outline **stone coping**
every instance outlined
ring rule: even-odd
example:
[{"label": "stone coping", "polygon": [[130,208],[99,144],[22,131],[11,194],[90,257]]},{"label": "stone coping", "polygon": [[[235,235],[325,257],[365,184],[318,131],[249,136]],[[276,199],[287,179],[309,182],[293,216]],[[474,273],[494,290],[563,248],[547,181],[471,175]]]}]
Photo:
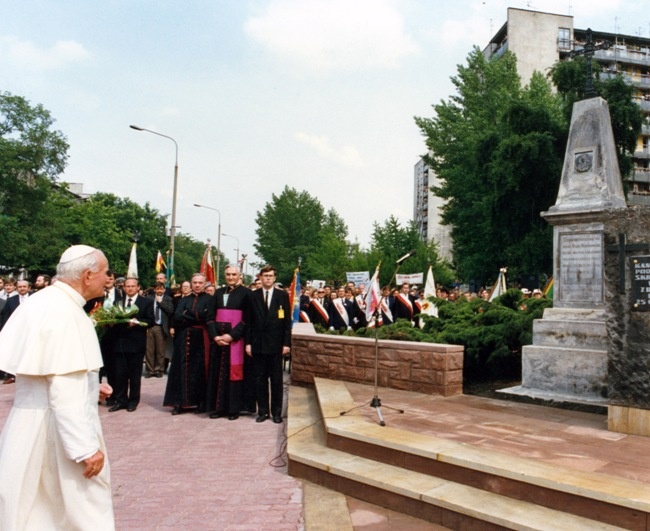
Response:
[{"label": "stone coping", "polygon": [[315,378],[315,384],[319,403],[327,432],[335,435],[385,447],[447,463],[530,484],[592,499],[615,505],[650,513],[650,486],[643,483],[600,473],[589,473],[561,468],[543,463],[535,462],[500,452],[474,448],[466,444],[369,423],[362,416],[351,414],[341,415],[341,411],[347,411],[357,407],[344,382]]}]

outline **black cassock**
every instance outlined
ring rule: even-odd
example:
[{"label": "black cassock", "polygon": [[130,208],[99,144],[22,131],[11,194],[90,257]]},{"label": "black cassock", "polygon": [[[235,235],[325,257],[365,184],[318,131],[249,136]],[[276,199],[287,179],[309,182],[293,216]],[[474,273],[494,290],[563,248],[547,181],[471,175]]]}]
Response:
[{"label": "black cassock", "polygon": [[[213,343],[209,366],[207,390],[207,409],[219,416],[236,416],[243,410],[255,412],[255,397],[252,376],[252,359],[244,354],[243,365],[240,369],[231,367],[231,346],[219,346]],[[244,349],[244,336],[246,323],[248,319],[250,290],[244,286],[239,285],[232,290],[228,287],[220,288],[214,295],[216,311],[215,323],[216,335],[231,334],[234,344],[238,342],[238,348]],[[224,319],[220,319],[220,313],[222,309],[232,310],[241,313],[241,320],[237,323],[228,322]]]},{"label": "black cassock", "polygon": [[205,409],[207,367],[211,345],[215,336],[214,319],[215,314],[214,299],[209,295],[203,293],[199,295],[192,294],[180,300],[174,314],[173,327],[175,331],[174,340],[174,348],[163,405],[182,408],[197,407],[201,410]]}]

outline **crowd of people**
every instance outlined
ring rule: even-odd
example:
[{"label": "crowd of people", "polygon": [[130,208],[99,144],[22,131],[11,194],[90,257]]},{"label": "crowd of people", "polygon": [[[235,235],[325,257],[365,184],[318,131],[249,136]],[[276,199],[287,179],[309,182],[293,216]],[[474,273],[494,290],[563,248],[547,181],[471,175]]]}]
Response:
[{"label": "crowd of people", "polygon": [[[264,266],[252,287],[245,287],[239,265],[230,265],[225,268],[225,285],[219,288],[206,282],[204,274],[197,273],[174,289],[167,287],[165,273],[158,273],[154,286],[145,290],[137,278],[117,277],[114,271],[108,270],[103,295],[88,300],[84,307],[89,316],[102,315],[95,321],[100,330],[100,346],[103,363],[99,376],[100,383],[104,378],[114,391],[106,400],[109,412],[137,410],[140,400],[142,378],[160,378],[169,375],[162,405],[170,407],[173,416],[187,412],[206,413],[213,419],[224,417],[235,421],[241,414],[256,415],[257,423],[270,419],[277,423],[282,423],[283,397],[282,375],[283,357],[289,354],[291,338],[291,311],[288,293],[276,281],[276,270],[271,266]],[[17,307],[53,281],[46,275],[39,275],[33,286],[26,280],[0,279],[0,331]],[[15,374],[2,374],[5,384],[15,383]],[[108,312],[108,321],[106,309],[118,308],[119,312]]]}]

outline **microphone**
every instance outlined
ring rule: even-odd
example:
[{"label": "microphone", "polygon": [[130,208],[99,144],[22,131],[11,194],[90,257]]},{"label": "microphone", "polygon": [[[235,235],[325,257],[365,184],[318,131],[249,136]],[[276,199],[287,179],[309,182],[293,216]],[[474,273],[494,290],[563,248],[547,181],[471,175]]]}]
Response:
[{"label": "microphone", "polygon": [[413,249],[405,255],[400,258],[396,261],[396,265],[400,265],[401,264],[407,259],[412,256],[416,254],[416,250],[414,249]]}]

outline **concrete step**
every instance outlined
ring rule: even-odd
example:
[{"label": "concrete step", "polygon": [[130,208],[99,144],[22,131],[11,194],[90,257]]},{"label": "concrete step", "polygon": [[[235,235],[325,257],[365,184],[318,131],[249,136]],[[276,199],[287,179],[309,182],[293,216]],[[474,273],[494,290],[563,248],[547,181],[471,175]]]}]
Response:
[{"label": "concrete step", "polygon": [[[434,475],[426,470],[412,470],[427,461],[438,461],[467,472],[467,464],[473,461],[480,472],[496,478],[496,483],[502,483],[491,471],[503,467],[509,456],[502,456],[496,465],[492,462],[495,452],[483,452],[467,447],[463,448],[465,455],[460,454],[461,444],[371,424],[355,412],[355,405],[343,383],[317,379],[316,386],[318,393],[303,388],[291,387],[289,399],[288,455],[290,474],[364,500],[454,529],[568,529],[575,530],[620,529],[620,527],[551,508],[492,491]],[[531,471],[514,466],[511,472],[518,482],[524,481]],[[351,446],[352,452],[332,447],[338,445]],[[366,452],[375,455],[365,456],[357,454]],[[381,460],[389,456],[390,463]]]},{"label": "concrete step", "polygon": [[581,398],[604,399],[606,395],[607,355],[607,349],[594,349],[553,346],[527,345],[523,347],[522,362],[522,387],[545,392],[551,392],[566,396],[576,395],[577,401]]},{"label": "concrete step", "polygon": [[541,346],[564,347],[574,347],[579,344],[581,349],[596,350],[607,350],[607,338],[606,325],[605,321],[573,320],[564,319],[560,320],[552,319],[536,319],[533,324],[533,344]]}]

